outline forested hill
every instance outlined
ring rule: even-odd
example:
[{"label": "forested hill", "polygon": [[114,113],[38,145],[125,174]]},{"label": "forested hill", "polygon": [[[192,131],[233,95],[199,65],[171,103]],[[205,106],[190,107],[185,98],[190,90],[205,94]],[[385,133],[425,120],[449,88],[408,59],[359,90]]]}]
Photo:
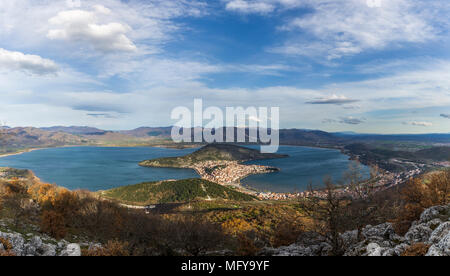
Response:
[{"label": "forested hill", "polygon": [[243,201],[252,201],[257,199],[255,197],[248,195],[206,180],[198,179],[187,179],[183,180],[173,181],[151,182],[121,187],[103,192],[102,196],[124,203],[138,205],[143,205],[169,203],[184,203],[199,199],[208,200],[220,199],[224,200]]},{"label": "forested hill", "polygon": [[209,144],[195,152],[186,156],[178,157],[161,158],[152,160],[147,160],[140,163],[141,166],[162,167],[187,167],[199,162],[210,161],[237,161],[241,162],[244,161],[279,158],[287,157],[286,155],[262,153],[258,150],[253,149],[230,144]]}]

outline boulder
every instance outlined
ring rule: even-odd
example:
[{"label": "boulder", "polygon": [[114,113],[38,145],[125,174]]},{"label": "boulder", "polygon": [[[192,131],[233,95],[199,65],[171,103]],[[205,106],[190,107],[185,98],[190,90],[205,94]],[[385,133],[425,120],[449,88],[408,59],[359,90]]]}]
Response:
[{"label": "boulder", "polygon": [[382,255],[386,249],[381,247],[381,246],[376,243],[371,243],[367,246],[366,250],[367,252],[367,256],[382,256]]},{"label": "boulder", "polygon": [[405,237],[407,241],[411,244],[420,243],[427,243],[431,235],[432,231],[426,224],[420,224],[418,225],[412,226],[406,234]]},{"label": "boulder", "polygon": [[377,226],[373,226],[369,225],[364,228],[363,227],[362,234],[365,239],[372,240],[390,240],[392,239],[396,236],[395,231],[391,223],[385,223]]},{"label": "boulder", "polygon": [[420,220],[417,222],[420,224],[427,223],[435,219],[439,219],[443,221],[447,221],[449,216],[450,216],[450,205],[446,205],[448,206],[435,206],[425,210],[422,214],[421,213]]},{"label": "boulder", "polygon": [[79,244],[72,243],[67,245],[66,249],[61,252],[60,256],[69,256],[74,257],[81,256],[81,249]]},{"label": "boulder", "polygon": [[441,224],[432,232],[428,242],[431,244],[439,243],[442,239],[450,233],[450,221],[448,221],[446,222]]},{"label": "boulder", "polygon": [[434,244],[432,245],[426,255],[427,256],[450,256],[450,233],[449,233],[438,242],[440,243]]},{"label": "boulder", "polygon": [[25,252],[24,253],[25,245],[25,239],[20,234],[16,233],[6,233],[0,232],[0,237],[8,240],[11,244],[12,248],[12,252],[17,256],[23,256]]}]

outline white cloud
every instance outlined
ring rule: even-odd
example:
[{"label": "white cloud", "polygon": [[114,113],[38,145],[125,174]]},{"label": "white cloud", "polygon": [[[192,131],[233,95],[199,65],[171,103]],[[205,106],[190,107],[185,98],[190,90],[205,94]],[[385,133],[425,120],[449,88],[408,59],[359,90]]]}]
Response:
[{"label": "white cloud", "polygon": [[411,122],[404,122],[405,125],[419,126],[424,127],[429,127],[433,126],[433,123],[429,122],[421,122],[417,121],[413,121]]},{"label": "white cloud", "polygon": [[128,26],[117,22],[113,22],[105,24],[97,24],[97,13],[107,14],[111,11],[102,6],[97,5],[95,12],[80,10],[63,11],[58,13],[59,14],[49,20],[49,24],[60,27],[57,29],[52,29],[48,31],[47,37],[54,40],[64,40],[74,42],[84,42],[89,44],[97,50],[104,52],[115,51],[134,51],[137,49],[135,45],[126,35],[132,29]]},{"label": "white cloud", "polygon": [[284,9],[288,9],[298,7],[302,5],[302,0],[223,0],[226,2],[225,6],[227,10],[232,11],[248,14],[254,13],[261,14],[266,14],[271,13],[277,10]]},{"label": "white cloud", "polygon": [[43,58],[37,55],[30,55],[24,54],[20,52],[10,51],[0,48],[0,69],[8,71],[21,71],[32,74],[41,75],[52,74],[57,73],[59,69],[55,62],[51,60]]},{"label": "white cloud", "polygon": [[234,0],[230,1],[226,4],[226,9],[232,11],[236,11],[244,13],[267,13],[272,12],[275,8],[275,6],[271,4],[266,2],[256,1]]},{"label": "white cloud", "polygon": [[[349,0],[345,1],[327,0],[305,0],[302,7],[311,8],[313,11],[290,20],[280,29],[294,33],[301,31],[297,38],[290,39],[281,45],[270,49],[273,52],[291,55],[302,55],[317,58],[326,57],[329,61],[371,50],[379,50],[407,43],[423,43],[438,38],[450,22],[447,15],[450,10],[450,4],[437,1],[426,1],[427,3],[419,1],[393,0],[380,0],[380,5],[372,6],[367,4],[366,0]],[[305,38],[305,32],[309,37]]]},{"label": "white cloud", "polygon": [[347,98],[346,96],[333,94],[333,95],[327,97],[323,97],[310,101],[307,102],[307,104],[326,105],[332,104],[335,105],[340,105],[358,102],[359,100]]}]

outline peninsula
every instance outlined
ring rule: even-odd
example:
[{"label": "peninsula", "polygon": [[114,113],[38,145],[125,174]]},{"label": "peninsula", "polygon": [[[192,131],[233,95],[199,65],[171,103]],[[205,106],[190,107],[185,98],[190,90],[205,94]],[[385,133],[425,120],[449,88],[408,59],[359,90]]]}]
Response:
[{"label": "peninsula", "polygon": [[168,168],[188,168],[193,169],[204,179],[216,183],[224,185],[232,185],[239,184],[240,180],[250,175],[255,174],[269,173],[279,171],[279,168],[265,166],[244,164],[244,162],[256,160],[284,158],[288,155],[261,153],[257,150],[230,144],[209,144],[191,154],[180,157],[173,157],[142,161],[139,165],[145,167]]}]

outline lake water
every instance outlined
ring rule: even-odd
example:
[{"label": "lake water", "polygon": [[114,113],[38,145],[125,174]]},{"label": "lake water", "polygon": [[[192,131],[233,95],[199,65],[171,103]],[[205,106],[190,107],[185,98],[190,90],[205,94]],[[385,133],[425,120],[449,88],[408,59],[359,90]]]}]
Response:
[{"label": "lake water", "polygon": [[[247,164],[256,164],[276,167],[282,170],[278,172],[266,174],[253,175],[243,180],[242,184],[260,191],[283,192],[301,192],[307,190],[310,183],[316,187],[323,186],[323,181],[328,175],[336,183],[343,180],[345,173],[349,170],[350,163],[354,161],[349,160],[349,156],[343,154],[338,150],[290,146],[281,146],[278,153],[289,155],[289,158],[252,161]],[[369,167],[361,166],[363,176],[369,177],[370,171]]]},{"label": "lake water", "polygon": [[86,189],[92,191],[105,190],[126,185],[137,184],[142,182],[175,179],[194,178],[199,177],[194,170],[186,169],[146,168],[138,166],[138,162],[148,159],[175,156],[180,156],[191,153],[196,149],[185,149],[181,150],[173,149],[140,147],[134,148],[114,148],[92,147],[68,147],[66,148],[55,148],[39,150],[21,154],[0,158],[0,167],[12,167],[22,169],[31,169],[42,181],[59,185],[72,190],[79,189]]},{"label": "lake water", "polygon": [[[76,147],[75,147],[57,148],[39,150],[17,155],[0,158],[0,167],[12,167],[22,169],[30,169],[44,182],[53,183],[71,189],[85,189],[93,191],[104,190],[126,185],[136,184],[143,182],[171,179],[195,178],[199,176],[192,170],[184,169],[147,168],[138,166],[139,161],[163,157],[180,156],[192,153],[196,149],[185,149],[181,150],[173,149],[143,147],[131,148]],[[326,174],[336,180],[340,179],[348,167],[350,162],[348,157],[335,150],[299,147],[281,146],[279,153],[288,154],[290,158],[256,161],[250,163],[279,167],[282,171],[270,174],[255,175],[243,180],[243,184],[262,191],[267,190],[277,192],[292,192],[305,190],[310,182],[320,183]],[[366,167],[364,172],[369,172]]]}]

